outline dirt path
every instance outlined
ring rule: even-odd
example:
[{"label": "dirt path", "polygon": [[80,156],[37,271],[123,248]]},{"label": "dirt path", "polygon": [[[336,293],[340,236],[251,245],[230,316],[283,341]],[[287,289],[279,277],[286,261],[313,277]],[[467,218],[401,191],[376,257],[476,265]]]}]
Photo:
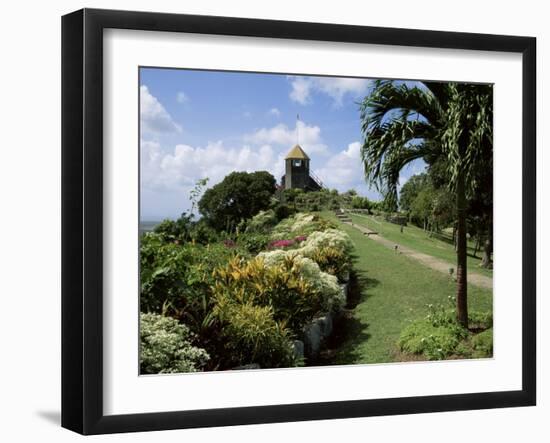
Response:
[{"label": "dirt path", "polygon": [[[442,273],[449,275],[449,269],[454,267],[456,271],[456,265],[423,253],[411,249],[386,239],[371,230],[348,221],[342,221],[360,231],[369,238],[384,245],[389,248],[394,249],[398,253],[411,257],[424,265]],[[472,284],[476,286],[492,290],[493,286],[492,278],[470,271],[468,274],[468,283]]]}]

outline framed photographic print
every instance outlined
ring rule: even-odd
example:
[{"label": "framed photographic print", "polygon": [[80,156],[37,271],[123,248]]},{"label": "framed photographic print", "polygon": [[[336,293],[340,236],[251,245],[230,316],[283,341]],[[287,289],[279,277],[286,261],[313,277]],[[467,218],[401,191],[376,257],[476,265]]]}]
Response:
[{"label": "framed photographic print", "polygon": [[250,19],[84,9],[64,16],[62,23],[62,222],[62,426],[84,434],[93,434],[535,405],[536,398],[535,309],[536,303],[535,38]]}]

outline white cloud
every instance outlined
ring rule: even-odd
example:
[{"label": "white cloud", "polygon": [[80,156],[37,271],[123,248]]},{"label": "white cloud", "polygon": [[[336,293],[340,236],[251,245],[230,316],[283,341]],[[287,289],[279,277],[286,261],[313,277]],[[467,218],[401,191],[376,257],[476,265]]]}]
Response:
[{"label": "white cloud", "polygon": [[144,133],[153,133],[160,134],[164,133],[181,132],[181,126],[175,123],[170,115],[156,97],[151,94],[145,84],[140,87],[140,110],[141,128]]},{"label": "white cloud", "polygon": [[289,77],[292,88],[290,95],[291,100],[303,105],[309,104],[312,100],[311,96],[313,92],[319,92],[330,96],[333,100],[335,106],[342,106],[345,95],[351,95],[353,99],[358,98],[366,93],[370,82],[368,79],[325,77]]},{"label": "white cloud", "polygon": [[181,104],[188,102],[189,100],[188,96],[182,91],[179,91],[176,95],[176,101]]},{"label": "white cloud", "polygon": [[269,114],[276,117],[280,117],[281,113],[279,109],[277,108],[272,108],[269,110]]},{"label": "white cloud", "polygon": [[321,179],[326,186],[330,188],[335,188],[341,191],[347,190],[353,187],[359,187],[365,184],[363,172],[363,167],[360,156],[360,151],[361,143],[357,141],[350,143],[346,149],[327,159],[324,166],[314,171]]},{"label": "white cloud", "polygon": [[292,79],[291,83],[292,87],[292,90],[290,94],[290,98],[294,101],[303,105],[307,104],[310,100],[310,93],[312,85],[312,80],[308,78],[304,77],[291,77]]},{"label": "white cloud", "polygon": [[321,130],[319,126],[309,126],[301,121],[297,121],[295,128],[292,129],[284,124],[279,124],[273,127],[260,129],[253,133],[244,136],[245,142],[258,145],[261,144],[273,144],[288,150],[298,142],[304,149],[308,153],[326,155],[328,152],[328,148],[323,142],[321,135]]},{"label": "white cloud", "polygon": [[278,153],[269,145],[264,145],[254,148],[248,145],[237,147],[227,147],[221,141],[210,143],[204,147],[195,147],[183,144],[179,144],[170,150],[163,149],[159,143],[142,140],[141,145],[141,183],[146,190],[162,192],[168,191],[181,193],[183,204],[187,201],[189,192],[199,178],[209,177],[209,187],[219,182],[229,173],[235,171],[246,171],[251,172],[261,170],[269,171],[279,180],[284,168],[284,153]]}]

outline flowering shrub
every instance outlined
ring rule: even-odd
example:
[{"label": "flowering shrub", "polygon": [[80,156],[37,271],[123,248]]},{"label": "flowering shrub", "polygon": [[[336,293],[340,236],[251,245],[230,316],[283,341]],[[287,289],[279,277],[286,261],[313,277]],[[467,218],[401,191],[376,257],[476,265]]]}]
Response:
[{"label": "flowering shrub", "polygon": [[284,248],[292,246],[295,244],[295,240],[276,240],[269,243],[268,247],[269,249]]},{"label": "flowering shrub", "polygon": [[330,248],[338,251],[349,259],[353,248],[353,244],[349,236],[346,232],[336,229],[329,229],[322,232],[313,232],[307,239],[300,249],[301,254],[308,257],[318,251],[324,248]]},{"label": "flowering shrub", "polygon": [[349,277],[349,273],[351,269],[351,264],[349,256],[348,256],[340,250],[330,247],[322,247],[321,249],[315,250],[308,256],[317,263],[322,271],[335,276],[341,281],[346,281]]},{"label": "flowering shrub", "polygon": [[283,220],[273,229],[272,236],[273,240],[277,240],[299,236],[305,236],[316,231],[322,231],[336,227],[330,222],[315,214],[303,213],[299,213],[291,217]]},{"label": "flowering shrub", "polygon": [[140,373],[145,374],[188,372],[195,372],[201,370],[209,359],[208,353],[203,349],[196,347],[191,344],[193,336],[185,325],[180,324],[174,319],[155,314],[142,314],[140,318]]},{"label": "flowering shrub", "polygon": [[339,309],[345,305],[345,297],[340,288],[336,277],[322,271],[316,262],[299,254],[298,250],[291,250],[289,251],[279,250],[260,253],[257,257],[262,259],[267,267],[276,269],[282,265],[291,268],[292,272],[296,273],[322,296],[319,312],[326,312]]},{"label": "flowering shrub", "polygon": [[303,235],[300,235],[294,238],[294,240],[295,242],[300,243],[306,240],[307,240],[307,236]]}]

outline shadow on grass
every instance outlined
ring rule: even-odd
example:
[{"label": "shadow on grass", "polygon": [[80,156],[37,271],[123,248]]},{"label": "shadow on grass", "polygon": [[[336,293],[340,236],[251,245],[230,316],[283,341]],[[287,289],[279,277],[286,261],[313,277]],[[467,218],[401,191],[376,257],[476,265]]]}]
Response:
[{"label": "shadow on grass", "polygon": [[[437,233],[439,232],[433,232],[432,237],[436,239],[446,243],[454,247],[454,242],[452,237],[453,236],[443,232]],[[467,248],[467,255],[471,258],[473,258],[481,261],[482,257],[481,257],[475,253],[474,255],[475,248],[472,247],[468,245]],[[479,253],[480,251],[481,250],[476,251]]]},{"label": "shadow on grass", "polygon": [[346,308],[351,309],[355,308],[360,303],[361,303],[371,296],[369,293],[369,289],[376,287],[380,284],[379,280],[368,277],[367,273],[363,271],[357,271],[353,270],[350,276],[348,299]]},{"label": "shadow on grass", "polygon": [[360,345],[367,341],[371,336],[368,332],[368,323],[362,321],[355,317],[354,308],[369,297],[368,290],[380,284],[377,279],[369,278],[365,272],[358,272],[354,271],[350,277],[350,286],[349,290],[348,303],[345,310],[334,320],[333,333],[329,338],[325,344],[325,348],[321,353],[316,363],[318,365],[338,365],[353,364],[360,360],[361,356],[359,349]]}]

